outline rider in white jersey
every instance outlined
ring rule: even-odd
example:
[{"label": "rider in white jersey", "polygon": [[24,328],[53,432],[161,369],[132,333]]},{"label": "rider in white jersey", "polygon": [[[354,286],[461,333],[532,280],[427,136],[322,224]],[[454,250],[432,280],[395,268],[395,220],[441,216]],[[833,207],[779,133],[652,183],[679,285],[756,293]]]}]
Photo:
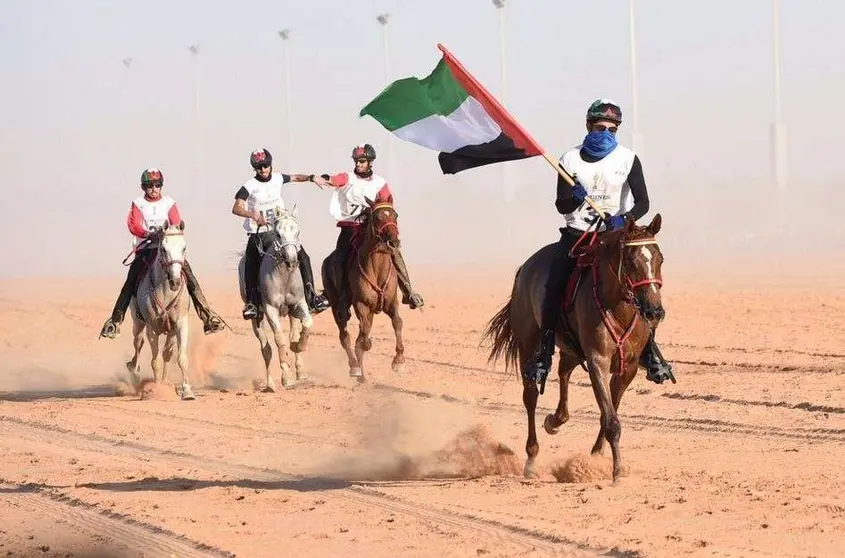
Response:
[{"label": "rider in white jersey", "polygon": [[[258,284],[261,259],[260,250],[272,243],[266,226],[273,222],[276,207],[285,208],[282,193],[283,185],[290,182],[313,182],[321,187],[328,185],[327,181],[321,176],[297,174],[278,174],[272,172],[272,156],[267,149],[259,149],[252,152],[249,162],[255,171],[254,177],[246,181],[236,193],[232,213],[244,218],[244,228],[248,236],[248,240],[245,255],[244,277],[247,300],[243,310],[243,319],[253,319],[258,317],[261,300],[261,296]],[[298,254],[300,271],[304,287],[306,301],[311,312],[316,314],[323,311],[329,307],[328,300],[315,290],[310,258],[301,246]],[[262,231],[258,230],[262,227],[266,228]]]},{"label": "rider in white jersey", "polygon": [[[183,222],[174,198],[162,195],[163,177],[159,169],[151,168],[142,173],[141,184],[144,194],[132,201],[126,223],[129,231],[133,236],[133,246],[136,250],[125,281],[114,307],[111,318],[107,320],[102,329],[100,337],[115,338],[119,333],[119,328],[144,272],[155,259],[159,240],[168,223],[176,225]],[[223,322],[217,314],[212,311],[187,260],[183,264],[183,270],[186,275],[186,287],[201,320],[206,334],[217,332],[223,328]]]},{"label": "rider in white jersey", "polygon": [[[550,370],[555,343],[555,327],[561,311],[563,295],[568,278],[574,267],[574,260],[567,255],[581,235],[600,219],[598,213],[584,201],[588,196],[601,208],[603,220],[597,227],[598,231],[622,229],[628,219],[639,219],[649,211],[649,199],[639,157],[631,150],[618,144],[615,136],[622,121],[622,114],[619,105],[608,99],[599,99],[592,103],[587,112],[586,121],[587,134],[582,144],[567,151],[560,159],[561,166],[577,180],[573,188],[558,175],[556,208],[564,217],[567,226],[561,229],[561,237],[558,247],[558,257],[550,271],[543,302],[541,342],[531,362],[535,378],[546,378]],[[639,361],[647,371],[647,379],[659,384],[672,377],[671,367],[663,358],[657,346],[653,331]]]},{"label": "rider in white jersey", "polygon": [[[352,246],[352,240],[363,222],[363,212],[368,206],[367,200],[388,199],[392,202],[392,195],[386,179],[374,173],[372,169],[372,163],[377,155],[372,145],[364,144],[353,147],[352,156],[354,163],[353,173],[341,173],[330,177],[329,185],[334,188],[330,204],[330,214],[335,218],[340,229],[335,252],[340,262],[346,262]],[[402,303],[408,305],[412,310],[424,305],[423,297],[413,290],[402,254],[398,246],[388,246],[396,270],[399,286],[403,294]],[[342,265],[343,284],[341,290],[345,295],[348,291],[346,267]]]}]

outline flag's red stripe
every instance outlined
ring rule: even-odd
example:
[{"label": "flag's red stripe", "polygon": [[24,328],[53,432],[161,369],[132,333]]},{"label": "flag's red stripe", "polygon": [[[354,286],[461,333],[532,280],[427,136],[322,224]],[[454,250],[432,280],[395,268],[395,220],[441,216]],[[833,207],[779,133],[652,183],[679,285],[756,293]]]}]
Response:
[{"label": "flag's red stripe", "polygon": [[499,124],[505,134],[510,137],[518,148],[524,150],[529,157],[542,154],[542,149],[536,141],[518,124],[508,112],[463,66],[443,45],[437,45],[443,53],[443,58],[455,78],[465,91],[479,102],[491,118]]}]

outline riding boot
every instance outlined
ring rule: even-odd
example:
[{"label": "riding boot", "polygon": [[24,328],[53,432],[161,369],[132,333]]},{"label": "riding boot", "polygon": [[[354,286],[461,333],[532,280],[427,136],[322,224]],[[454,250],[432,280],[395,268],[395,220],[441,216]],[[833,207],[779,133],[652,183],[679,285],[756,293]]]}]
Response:
[{"label": "riding boot", "polygon": [[338,272],[337,280],[340,282],[336,285],[338,300],[334,307],[339,317],[347,320],[351,319],[351,298],[349,276],[349,270],[350,258],[352,250],[352,241],[354,234],[354,229],[349,227],[342,227],[337,239],[335,251],[336,264]]},{"label": "riding boot", "polygon": [[[142,273],[156,252],[147,250],[137,253],[128,270],[126,279],[122,287],[113,309],[111,316],[104,324],[99,337],[104,337],[112,339],[116,338],[119,334],[119,327],[123,320],[139,284]],[[148,252],[153,252],[151,256]]]},{"label": "riding boot", "polygon": [[299,266],[304,288],[304,292],[310,313],[317,314],[329,308],[330,304],[327,298],[322,294],[315,291],[313,273],[310,258],[304,248],[300,247],[298,254]]},{"label": "riding boot", "polygon": [[646,379],[661,385],[667,379],[672,381],[672,383],[676,383],[671,366],[664,358],[656,343],[654,330],[652,330],[647,343],[641,354],[639,361],[640,366],[646,368],[647,374]]},{"label": "riding boot", "polygon": [[535,380],[539,387],[539,394],[543,393],[546,379],[551,370],[553,353],[555,348],[557,326],[561,314],[565,285],[572,268],[572,261],[568,254],[572,239],[564,234],[556,248],[557,252],[550,268],[546,282],[541,311],[541,343],[531,358],[528,368],[525,373],[525,378]]},{"label": "riding boot", "polygon": [[188,261],[186,260],[183,265],[186,276],[188,292],[194,304],[197,314],[203,323],[203,330],[205,334],[214,333],[223,329],[223,322],[220,316],[212,310],[196,278]]},{"label": "riding boot", "polygon": [[410,309],[415,309],[424,305],[423,298],[418,293],[414,292],[412,287],[407,269],[405,265],[403,257],[400,250],[398,248],[390,250],[393,262],[397,272],[399,287],[403,294],[402,303],[409,305]]},{"label": "riding boot", "polygon": [[260,239],[258,234],[250,234],[245,251],[244,268],[244,282],[246,298],[246,302],[242,313],[244,320],[250,320],[259,318],[260,298],[260,292],[258,286],[258,277],[261,259],[258,246]]}]

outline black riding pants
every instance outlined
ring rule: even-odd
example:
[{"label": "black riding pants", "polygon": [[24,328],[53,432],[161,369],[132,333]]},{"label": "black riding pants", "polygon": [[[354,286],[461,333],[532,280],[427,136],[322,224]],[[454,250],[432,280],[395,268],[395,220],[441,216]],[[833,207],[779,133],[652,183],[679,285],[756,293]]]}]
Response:
[{"label": "black riding pants", "polygon": [[[259,306],[261,302],[261,295],[258,283],[262,254],[273,242],[273,233],[255,233],[248,235],[248,240],[245,252],[245,263],[244,276],[247,301]],[[315,292],[313,274],[310,257],[301,245],[298,253],[299,267],[306,294],[309,296]]]},{"label": "black riding pants", "polygon": [[561,228],[561,237],[554,249],[554,256],[545,287],[545,293],[543,301],[541,329],[555,330],[558,319],[562,312],[563,298],[568,280],[575,267],[575,259],[569,256],[569,252],[583,232],[575,229]]},{"label": "black riding pants", "polygon": [[126,279],[114,306],[111,318],[113,322],[122,323],[132,298],[137,290],[142,274],[153,262],[157,254],[157,248],[143,248],[136,253],[127,273]]}]

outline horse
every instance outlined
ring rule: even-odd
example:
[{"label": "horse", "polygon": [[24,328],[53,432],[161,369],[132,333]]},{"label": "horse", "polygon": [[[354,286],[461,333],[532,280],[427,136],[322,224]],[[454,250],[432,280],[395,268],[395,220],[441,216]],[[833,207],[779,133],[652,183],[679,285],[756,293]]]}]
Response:
[{"label": "horse", "polygon": [[[167,364],[171,361],[175,344],[177,352],[177,362],[182,373],[181,400],[192,400],[196,399],[187,377],[188,363],[188,343],[189,323],[188,314],[191,302],[187,292],[187,282],[183,270],[187,246],[184,234],[184,221],[176,225],[168,222],[158,243],[157,254],[148,271],[140,281],[134,296],[132,306],[134,356],[126,365],[136,389],[141,384],[140,367],[138,360],[144,341],[143,333],[145,329],[151,352],[151,365],[155,384],[167,381]],[[162,357],[159,353],[159,339],[160,335],[166,335]]]},{"label": "horse", "polygon": [[[262,234],[264,249],[259,270],[259,285],[262,301],[258,318],[251,320],[254,333],[259,342],[266,372],[266,386],[263,391],[276,392],[276,386],[271,373],[272,350],[266,330],[263,326],[263,315],[267,318],[273,333],[280,363],[282,384],[285,389],[292,389],[298,382],[310,379],[304,368],[303,353],[306,349],[313,321],[304,294],[304,287],[299,269],[300,231],[298,220],[298,209],[295,204],[290,212],[277,206],[273,212],[273,220],[270,231]],[[239,266],[240,292],[243,302],[247,301],[244,277],[245,260],[242,256]],[[283,317],[289,317],[290,324],[289,337],[289,348],[282,326]],[[291,367],[289,363],[289,350],[294,353],[295,379],[291,376]],[[301,326],[297,340],[296,323]]]},{"label": "horse", "polygon": [[[366,381],[363,364],[364,353],[372,348],[370,333],[374,316],[383,312],[391,319],[396,341],[392,370],[396,373],[401,373],[405,361],[402,331],[403,321],[399,313],[398,280],[390,251],[399,247],[400,242],[398,235],[398,215],[391,200],[379,200],[375,202],[365,197],[368,207],[364,210],[360,246],[352,246],[350,262],[340,262],[335,250],[322,262],[321,273],[326,295],[330,302],[334,319],[339,331],[339,340],[348,357],[349,375],[362,383]],[[349,310],[352,305],[359,324],[359,331],[353,352],[347,325],[351,317]],[[340,277],[344,270],[348,275],[348,292],[344,293]]]},{"label": "horse", "polygon": [[[600,411],[600,429],[591,454],[601,454],[606,440],[610,444],[613,458],[613,481],[617,482],[623,470],[619,447],[621,431],[618,409],[623,394],[637,373],[639,357],[648,340],[652,329],[665,317],[660,290],[662,283],[661,267],[663,260],[656,238],[663,220],[658,213],[648,226],[640,227],[630,218],[623,229],[610,232],[593,233],[593,242],[573,250],[578,259],[567,293],[556,330],[556,344],[559,348],[558,374],[560,379],[560,398],[556,411],[546,416],[543,425],[548,434],[554,435],[569,418],[568,385],[572,371],[579,364],[587,370]],[[540,339],[541,300],[553,257],[567,257],[556,252],[554,243],[537,250],[516,271],[510,298],[488,323],[482,338],[493,340],[488,362],[505,356],[506,367],[519,363],[523,382],[523,402],[527,413],[528,431],[524,474],[526,478],[536,477],[535,460],[539,452],[535,426],[536,403],[546,378],[532,378],[527,371],[530,359]]]}]

